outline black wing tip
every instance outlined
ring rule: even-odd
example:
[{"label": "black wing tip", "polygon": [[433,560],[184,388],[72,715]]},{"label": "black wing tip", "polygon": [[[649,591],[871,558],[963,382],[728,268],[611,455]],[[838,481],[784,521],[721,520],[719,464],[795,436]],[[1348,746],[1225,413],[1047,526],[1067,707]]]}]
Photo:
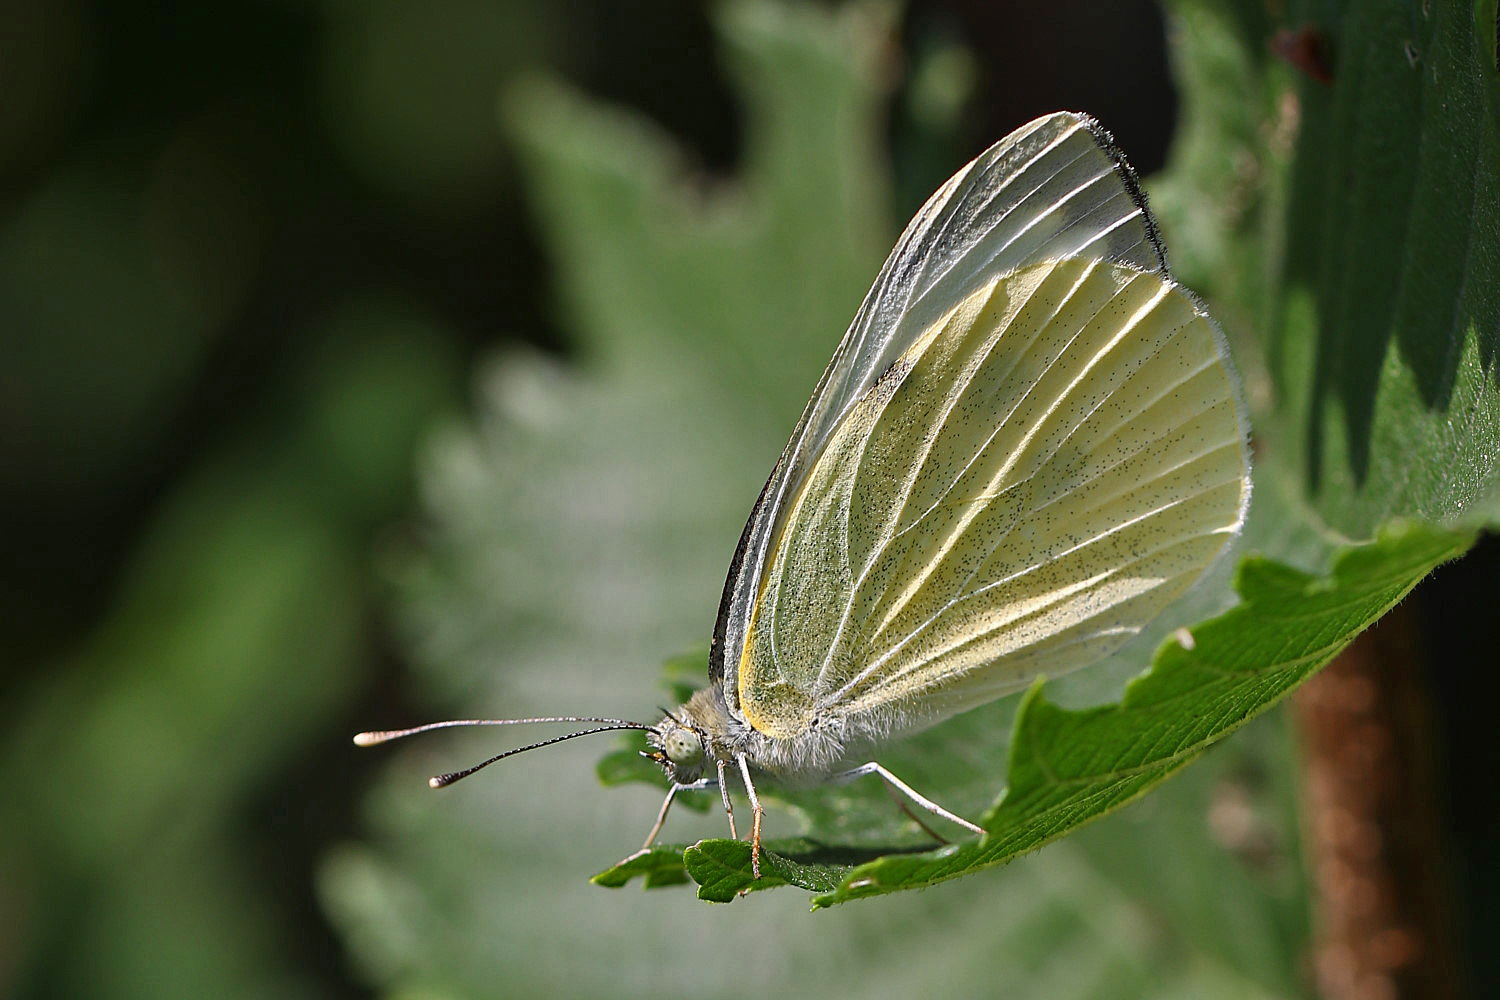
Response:
[{"label": "black wing tip", "polygon": [[1156,256],[1160,270],[1164,276],[1170,278],[1166,256],[1166,249],[1160,234],[1159,227],[1152,212],[1136,171],[1115,141],[1113,134],[1105,128],[1090,114],[1079,112],[1066,112],[1076,119],[1111,160],[1117,174],[1131,199],[1140,210],[1146,234]]}]

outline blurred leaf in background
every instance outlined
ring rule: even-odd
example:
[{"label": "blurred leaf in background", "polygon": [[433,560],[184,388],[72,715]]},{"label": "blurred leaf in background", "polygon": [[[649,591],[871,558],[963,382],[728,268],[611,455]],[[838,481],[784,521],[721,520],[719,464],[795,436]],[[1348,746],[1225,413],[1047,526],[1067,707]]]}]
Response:
[{"label": "blurred leaf in background", "polygon": [[[247,992],[296,991],[304,973],[280,936],[273,900],[257,884],[284,859],[258,856],[256,824],[246,813],[246,792],[265,792],[347,710],[368,655],[364,606],[364,539],[398,499],[414,434],[453,393],[455,365],[429,321],[389,302],[352,304],[311,338],[319,346],[275,408],[185,479],[156,515],[104,621],[28,698],[27,714],[7,729],[4,775],[13,791],[4,805],[6,881],[25,919],[19,939],[33,949],[66,945],[67,962],[51,966],[34,988],[71,995],[181,995],[224,988]],[[301,814],[275,820],[293,827],[320,812],[316,803],[296,804]]]},{"label": "blurred leaf in background", "polygon": [[[458,413],[471,346],[524,332],[543,343],[551,334],[523,295],[535,259],[516,252],[492,102],[505,77],[547,56],[541,14],[531,5],[430,4],[420,27],[387,10],[251,3],[139,5],[0,4],[5,106],[0,112],[0,494],[8,530],[0,541],[3,696],[0,773],[9,788],[0,812],[0,995],[24,996],[324,995],[356,991],[309,888],[314,857],[350,820],[358,773],[348,762],[347,733],[374,680],[394,669],[370,559],[376,541],[411,504],[415,446],[440,418]],[[328,138],[384,100],[347,54],[395,32],[412,57],[400,70],[432,86],[407,90],[401,138],[341,147]],[[396,158],[410,189],[395,193],[367,161]]]}]

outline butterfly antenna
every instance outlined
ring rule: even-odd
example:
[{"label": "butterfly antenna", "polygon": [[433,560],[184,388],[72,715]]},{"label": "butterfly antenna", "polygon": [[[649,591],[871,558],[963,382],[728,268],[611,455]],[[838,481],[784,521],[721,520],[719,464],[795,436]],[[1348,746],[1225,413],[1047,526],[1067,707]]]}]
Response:
[{"label": "butterfly antenna", "polygon": [[648,729],[655,728],[626,720],[597,717],[535,717],[531,718],[489,720],[448,720],[400,730],[362,732],[353,736],[353,742],[359,746],[371,746],[433,730],[456,727],[489,726],[558,723],[596,723],[607,724],[615,728],[637,728]]},{"label": "butterfly antenna", "polygon": [[[429,786],[435,789],[445,787],[471,775],[492,764],[509,757],[532,750],[584,736],[605,732],[627,729],[654,730],[654,727],[632,722],[619,722],[613,724],[571,733],[538,742],[503,752],[460,771],[437,775],[429,779]],[[605,720],[578,720],[582,721],[607,721]]]}]

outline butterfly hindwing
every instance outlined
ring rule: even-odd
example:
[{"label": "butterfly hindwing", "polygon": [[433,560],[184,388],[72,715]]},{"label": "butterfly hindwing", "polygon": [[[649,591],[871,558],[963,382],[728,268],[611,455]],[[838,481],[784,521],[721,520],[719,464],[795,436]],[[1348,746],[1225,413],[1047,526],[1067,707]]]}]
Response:
[{"label": "butterfly hindwing", "polygon": [[1135,633],[1202,573],[1239,528],[1248,487],[1244,428],[1222,342],[1212,324],[1186,293],[1159,274],[1095,260],[1067,259],[1027,267],[974,292],[915,340],[847,414],[810,470],[772,545],[739,667],[738,702],[748,722],[769,735],[793,736],[817,713],[884,734],[917,727],[1023,686],[1040,673],[1055,675],[1095,661]]},{"label": "butterfly hindwing", "polygon": [[1133,174],[1105,132],[1088,116],[1062,112],[1033,121],[997,142],[945,183],[917,213],[890,254],[833,357],[751,515],[727,578],[710,661],[710,675],[733,707],[739,686],[735,672],[751,627],[750,618],[773,537],[779,535],[814,462],[860,400],[940,317],[999,276],[1044,260],[1077,257],[1123,264],[1144,271],[1166,271],[1161,245]]}]

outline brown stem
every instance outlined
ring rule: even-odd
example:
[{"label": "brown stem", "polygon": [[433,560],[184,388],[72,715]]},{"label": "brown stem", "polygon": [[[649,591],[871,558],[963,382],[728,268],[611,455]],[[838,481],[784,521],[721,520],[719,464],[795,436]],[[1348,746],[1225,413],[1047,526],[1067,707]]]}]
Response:
[{"label": "brown stem", "polygon": [[1303,793],[1308,855],[1314,891],[1314,970],[1322,1000],[1455,1000],[1461,995],[1435,775],[1432,713],[1415,642],[1415,614],[1410,604],[1396,608],[1304,686],[1293,700],[1304,751]]}]

